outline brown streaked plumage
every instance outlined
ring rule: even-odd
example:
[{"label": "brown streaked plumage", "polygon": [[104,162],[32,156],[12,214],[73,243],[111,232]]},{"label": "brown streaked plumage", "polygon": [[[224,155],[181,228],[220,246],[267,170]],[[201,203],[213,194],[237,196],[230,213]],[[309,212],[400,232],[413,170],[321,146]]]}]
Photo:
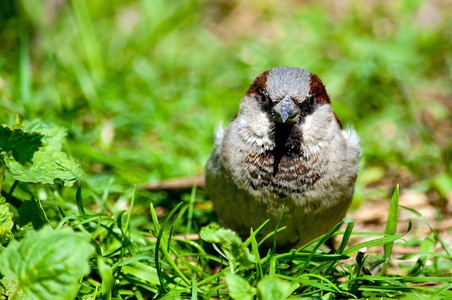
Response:
[{"label": "brown streaked plumage", "polygon": [[[238,114],[225,130],[219,129],[216,134],[215,144],[206,168],[206,189],[223,226],[233,229],[243,236],[247,236],[251,227],[255,229],[268,219],[271,221],[264,231],[264,235],[274,230],[284,205],[285,211],[281,226],[287,226],[286,230],[278,233],[277,240],[278,246],[289,247],[301,245],[326,232],[344,217],[352,198],[361,152],[358,139],[353,129],[342,130],[342,125],[332,109],[329,97],[322,82],[318,76],[302,69],[286,67],[279,67],[267,71],[256,77],[241,102]],[[270,246],[272,241],[268,241],[265,246]]]}]

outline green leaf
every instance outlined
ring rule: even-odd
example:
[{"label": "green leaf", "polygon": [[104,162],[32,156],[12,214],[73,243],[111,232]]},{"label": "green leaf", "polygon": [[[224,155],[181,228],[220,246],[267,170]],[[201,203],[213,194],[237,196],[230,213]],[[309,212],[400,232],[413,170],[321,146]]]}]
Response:
[{"label": "green leaf", "polygon": [[42,145],[41,138],[44,136],[39,133],[31,132],[26,132],[23,130],[18,128],[13,130],[6,126],[0,126],[0,151],[11,152],[16,161],[22,164],[31,161],[33,155]]},{"label": "green leaf", "polygon": [[16,281],[11,278],[7,276],[5,276],[2,280],[2,285],[3,285],[5,289],[4,294],[7,296],[14,296],[16,300],[28,300],[26,296],[22,290],[18,290],[18,285]]},{"label": "green leaf", "polygon": [[67,135],[67,129],[48,121],[43,121],[36,119],[32,121],[24,121],[22,124],[23,129],[27,131],[37,132],[43,134],[42,143],[42,148],[46,150],[50,150],[61,151],[64,142]]},{"label": "green leaf", "polygon": [[19,217],[17,224],[18,226],[23,227],[31,222],[34,229],[38,229],[42,227],[46,224],[46,220],[45,213],[42,209],[37,200],[33,199],[31,200],[24,201],[20,208],[18,209]]},{"label": "green leaf", "polygon": [[300,285],[297,283],[291,283],[280,279],[276,276],[267,276],[257,284],[257,287],[260,295],[260,299],[265,300],[272,300],[285,299],[291,295]]},{"label": "green leaf", "polygon": [[226,273],[225,278],[229,291],[231,298],[238,300],[253,300],[257,292],[256,288],[252,287],[247,281],[238,275],[230,273]]},{"label": "green leaf", "polygon": [[[76,179],[72,173],[67,170],[68,169],[72,171],[75,175],[80,176],[82,172],[81,166],[65,153],[63,152],[48,150],[42,150],[35,152],[33,158],[33,165],[28,168],[18,163],[14,160],[10,158],[5,159],[6,164],[15,179],[22,182],[53,184],[57,179],[62,180],[65,186],[72,186]],[[59,164],[65,168],[63,168],[57,165]]]},{"label": "green leaf", "polygon": [[14,236],[11,230],[14,224],[12,220],[13,215],[14,214],[9,211],[9,205],[4,197],[0,197],[0,242],[1,244],[5,244],[12,240]]},{"label": "green leaf", "polygon": [[84,234],[74,232],[72,228],[68,227],[58,230],[54,230],[49,226],[47,226],[38,231],[29,231],[23,239],[19,242],[14,239],[0,256],[0,273],[17,283],[16,294],[22,292],[31,300],[36,299],[60,299],[73,290],[77,285],[80,278],[88,274],[90,270],[88,260],[94,250],[93,246],[89,243],[90,237]]},{"label": "green leaf", "polygon": [[[13,178],[19,181],[26,182],[52,184],[57,180],[62,180],[65,186],[72,186],[75,180],[74,176],[67,170],[71,170],[78,177],[81,173],[81,166],[64,153],[60,151],[67,133],[66,129],[49,122],[44,122],[39,120],[35,120],[30,122],[24,122],[23,125],[24,130],[32,131],[31,133],[18,129],[11,130],[8,127],[0,126],[0,148],[7,152],[11,149],[12,157],[5,157],[5,162],[10,171],[13,175]],[[27,161],[32,161],[33,166],[22,166]],[[41,150],[37,151],[40,146],[42,146]],[[64,168],[57,165],[58,162]]]},{"label": "green leaf", "polygon": [[202,228],[200,234],[201,238],[207,242],[219,244],[224,252],[228,259],[235,262],[239,262],[245,266],[249,266],[255,262],[254,256],[250,254],[249,250],[243,243],[238,235],[234,231],[220,227],[217,223],[212,223],[207,226]]}]

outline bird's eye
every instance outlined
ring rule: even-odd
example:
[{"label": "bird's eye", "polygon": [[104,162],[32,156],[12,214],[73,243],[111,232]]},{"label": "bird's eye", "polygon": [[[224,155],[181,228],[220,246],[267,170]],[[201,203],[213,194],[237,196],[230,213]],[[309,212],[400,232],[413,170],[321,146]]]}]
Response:
[{"label": "bird's eye", "polygon": [[308,95],[307,96],[304,101],[302,101],[299,105],[300,111],[301,109],[302,114],[309,114],[313,111],[314,107],[314,101],[318,94],[312,93]]},{"label": "bird's eye", "polygon": [[310,94],[309,94],[307,98],[308,101],[311,106],[314,104],[314,99],[317,95],[314,93]]},{"label": "bird's eye", "polygon": [[260,101],[264,103],[267,102],[270,98],[270,97],[267,91],[263,89],[259,89],[258,92],[261,97]]}]

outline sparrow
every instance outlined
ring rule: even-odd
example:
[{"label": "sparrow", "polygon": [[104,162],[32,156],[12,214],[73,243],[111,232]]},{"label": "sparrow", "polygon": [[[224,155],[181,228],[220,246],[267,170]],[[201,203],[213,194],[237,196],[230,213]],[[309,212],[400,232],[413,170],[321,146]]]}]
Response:
[{"label": "sparrow", "polygon": [[[333,111],[330,100],[324,85],[318,76],[306,70],[292,67],[277,67],[266,71],[255,78],[245,96],[241,100],[238,113],[226,129],[216,129],[214,146],[206,167],[206,191],[213,204],[222,226],[232,229],[244,238],[249,236],[250,228],[258,228],[265,220],[270,221],[263,231],[263,236],[275,230],[284,207],[283,217],[280,225],[287,228],[276,234],[276,245],[281,248],[292,248],[304,245],[319,236],[326,233],[344,217],[352,200],[356,178],[362,153],[358,137],[354,129],[350,127],[343,129],[341,122]],[[271,247],[274,239],[266,239],[264,246]]]}]

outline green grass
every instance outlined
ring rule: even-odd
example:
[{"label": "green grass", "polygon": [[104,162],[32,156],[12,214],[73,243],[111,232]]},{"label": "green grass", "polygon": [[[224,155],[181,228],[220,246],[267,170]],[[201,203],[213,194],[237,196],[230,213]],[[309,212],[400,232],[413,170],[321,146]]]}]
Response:
[{"label": "green grass", "polygon": [[[452,9],[445,4],[420,1],[342,4],[334,1],[304,2],[253,1],[249,3],[195,0],[174,2],[156,1],[82,1],[3,1],[0,5],[0,123],[7,126],[25,127],[36,118],[45,121],[56,131],[47,134],[58,154],[44,154],[42,162],[58,155],[61,166],[54,170],[54,184],[42,184],[41,174],[34,174],[35,183],[18,178],[4,159],[11,153],[2,147],[0,188],[9,205],[0,203],[2,244],[7,249],[34,241],[24,232],[33,232],[37,241],[49,225],[54,228],[71,227],[77,232],[64,231],[65,237],[79,239],[77,231],[91,238],[94,252],[86,262],[91,272],[67,276],[81,285],[70,286],[72,293],[67,299],[123,299],[235,297],[269,299],[290,297],[303,299],[370,298],[447,299],[452,296],[450,230],[436,230],[433,224],[447,218],[452,187],[451,93]],[[261,253],[257,248],[261,235],[244,243],[255,259],[249,264],[227,256],[228,245],[200,240],[188,241],[182,236],[198,232],[212,221],[217,221],[207,196],[193,189],[192,193],[149,192],[134,187],[139,184],[177,177],[202,174],[213,143],[212,132],[222,119],[227,124],[237,111],[239,101],[253,78],[264,70],[281,65],[305,68],[319,75],[325,84],[342,123],[353,125],[359,134],[364,153],[353,205],[354,210],[368,201],[392,201],[385,232],[356,232],[353,220],[347,220],[337,232],[338,252],[328,255],[321,238],[303,250],[286,253]],[[398,207],[395,189],[399,185],[401,195],[408,190],[427,197],[437,218],[428,220],[412,207]],[[1,264],[3,294],[13,295],[14,269]],[[397,229],[398,215],[403,213],[414,220],[408,235]],[[416,249],[420,252],[391,255],[399,247]],[[358,252],[364,245],[369,249],[361,260],[355,259]],[[82,183],[69,188],[75,181],[72,171]],[[417,234],[420,228],[429,228],[428,233]],[[26,276],[17,280],[22,283],[32,279]],[[83,175],[74,165],[81,163]],[[56,264],[51,255],[47,264]],[[68,153],[76,162],[64,157]]]}]

